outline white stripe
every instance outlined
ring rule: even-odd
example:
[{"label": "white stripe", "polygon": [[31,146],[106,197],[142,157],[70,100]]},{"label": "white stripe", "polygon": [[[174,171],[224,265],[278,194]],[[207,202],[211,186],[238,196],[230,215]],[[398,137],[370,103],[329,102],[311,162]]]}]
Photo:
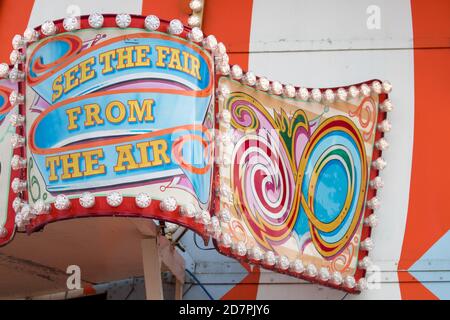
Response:
[{"label": "white stripe", "polygon": [[[394,128],[386,137],[392,147],[382,155],[388,162],[388,166],[382,174],[386,186],[379,194],[383,206],[379,211],[380,223],[373,233],[375,249],[370,255],[383,271],[395,271],[400,257],[407,215],[412,157],[414,116],[414,67],[413,52],[410,48],[412,37],[412,20],[409,0],[389,1],[377,1],[381,11],[381,30],[369,30],[366,26],[367,15],[366,8],[374,2],[367,0],[336,1],[332,0],[312,1],[300,0],[270,1],[254,0],[251,33],[249,68],[257,74],[266,76],[270,79],[311,87],[331,87],[355,83],[374,78],[387,79],[391,81],[394,87],[391,98],[397,108],[389,116]],[[305,296],[300,293],[296,294],[271,286],[261,286],[257,297],[261,299],[294,299]],[[371,290],[356,298],[384,298],[397,299],[401,298],[398,284],[381,286],[381,290]],[[330,297],[327,290],[323,290],[323,298]],[[273,282],[277,282],[277,275],[273,274]],[[305,284],[296,288],[304,291]],[[394,278],[390,281],[398,281],[396,272]]]}]

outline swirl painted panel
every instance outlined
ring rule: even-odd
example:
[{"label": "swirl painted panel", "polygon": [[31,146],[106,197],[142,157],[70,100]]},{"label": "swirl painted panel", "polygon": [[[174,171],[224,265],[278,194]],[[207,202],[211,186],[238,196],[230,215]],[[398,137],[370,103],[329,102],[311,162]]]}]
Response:
[{"label": "swirl painted panel", "polygon": [[[312,265],[328,269],[331,273],[337,271],[344,276],[355,276],[357,271],[358,253],[370,180],[372,156],[374,149],[379,99],[379,95],[360,96],[343,101],[338,99],[328,103],[284,98],[259,91],[227,78],[221,78],[218,83],[219,89],[227,86],[227,95],[219,98],[219,131],[217,141],[217,158],[219,163],[216,178],[220,186],[216,204],[220,207],[216,212],[229,212],[230,218],[228,223],[222,223],[222,233],[232,235],[231,243],[244,242],[251,260],[260,260],[263,266],[269,268],[282,257],[287,257],[289,261],[300,260],[305,266]],[[226,249],[219,240],[217,245],[222,253],[237,256],[232,248]],[[275,259],[271,262],[266,257],[271,251]]]}]

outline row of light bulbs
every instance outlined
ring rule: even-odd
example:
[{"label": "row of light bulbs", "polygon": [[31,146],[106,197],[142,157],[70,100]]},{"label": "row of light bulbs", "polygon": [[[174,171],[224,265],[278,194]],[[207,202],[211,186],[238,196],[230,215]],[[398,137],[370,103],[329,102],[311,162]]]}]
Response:
[{"label": "row of light bulbs", "polygon": [[[284,85],[277,81],[270,81],[264,77],[258,77],[250,71],[245,73],[238,65],[230,66],[224,43],[218,43],[216,38],[212,35],[204,38],[203,33],[196,25],[188,23],[193,27],[187,36],[189,40],[200,43],[213,54],[217,73],[228,76],[256,89],[289,98],[295,98],[303,101],[326,102],[330,103],[337,100],[346,101],[349,97],[353,98],[370,96],[372,92],[377,94],[388,93],[393,89],[388,81],[380,82],[375,80],[370,86],[365,83],[359,86],[352,86],[347,89],[341,87],[335,91],[331,89],[322,90],[318,89],[298,88],[290,84]],[[357,284],[352,276],[344,278],[337,272],[330,274],[327,268],[320,268],[317,272],[317,267],[310,263],[305,269],[300,259],[290,263],[286,256],[277,257],[271,250],[264,253],[258,246],[248,250],[242,242],[233,243],[229,234],[221,234],[221,230],[219,218],[210,216],[208,211],[202,211],[198,213],[193,205],[180,208],[180,214],[198,219],[205,224],[216,239],[225,247],[232,248],[233,252],[239,256],[249,255],[252,260],[257,261],[264,258],[264,263],[269,266],[274,265],[283,270],[290,270],[298,274],[304,272],[307,277],[317,277],[322,281],[331,281],[334,285],[342,284],[348,288],[358,287],[362,291],[366,286],[364,277]],[[18,51],[28,43],[39,39],[39,32],[33,29],[27,29],[23,37],[18,35],[13,38],[13,51],[11,55],[11,62],[16,66],[10,71],[8,64],[0,64],[0,77],[7,77],[12,80],[23,80],[24,76],[16,65],[24,61],[24,55]],[[14,206],[18,216],[16,223],[20,225],[27,222],[34,215],[48,211],[51,205],[38,201],[32,208],[17,197]],[[151,15],[146,17],[144,24],[145,28],[150,31],[157,31],[161,25],[158,17]],[[167,32],[174,35],[182,35],[184,27],[180,20],[174,19],[169,24]],[[55,199],[54,205],[57,210],[67,210],[70,206],[70,201],[66,195],[58,195]],[[91,28],[102,28],[104,20],[103,15],[96,13],[89,15],[88,22]],[[63,26],[66,31],[74,31],[79,29],[79,19],[75,17],[64,18]],[[177,207],[176,199],[169,197],[160,202],[160,209],[169,212],[175,211]],[[51,21],[46,21],[41,27],[41,35],[48,36],[56,34],[58,30],[55,24]],[[131,23],[131,16],[127,14],[118,14],[115,19],[118,28],[128,28]],[[96,203],[93,194],[85,193],[79,199],[81,206],[88,208]],[[119,206],[123,199],[116,191],[106,197],[107,203],[113,207]],[[148,194],[142,193],[135,197],[137,207],[149,205],[151,200]],[[26,182],[19,179],[14,179],[11,186],[14,192],[20,193],[26,189]],[[26,160],[15,155],[11,163],[14,170],[26,168]],[[373,213],[364,219],[364,224],[371,227],[375,227],[378,221],[377,214]],[[13,148],[24,147],[25,138],[15,134],[12,139]],[[15,105],[23,102],[23,96],[14,91],[10,97],[10,102]],[[372,162],[372,166],[378,170],[385,169],[386,163],[381,157]],[[231,192],[221,185],[220,192],[221,198],[232,202]],[[392,128],[388,120],[384,120],[376,127],[382,132],[387,132]],[[381,111],[388,112],[393,109],[392,102],[387,98],[380,106]],[[383,137],[375,143],[376,148],[383,151],[390,146]],[[373,248],[373,241],[367,237],[361,244],[361,249],[369,251]],[[224,110],[220,118],[228,129],[230,126],[231,115]],[[381,188],[384,184],[379,176],[370,181],[370,186],[375,189]],[[368,207],[376,211],[381,202],[375,197],[367,202]],[[357,263],[360,268],[366,269],[372,264],[367,256]],[[16,115],[10,119],[14,125],[23,125],[24,119],[22,115]],[[230,220],[230,215],[228,209],[220,211],[219,216],[224,223]],[[201,11],[202,1],[193,0],[190,5],[194,12]],[[225,88],[219,88],[219,93],[225,97],[229,91]]]},{"label": "row of light bulbs", "polygon": [[188,25],[193,28],[194,27],[200,27],[201,25],[201,16],[204,6],[203,0],[191,0],[189,4],[190,9],[192,10],[192,14],[189,16],[188,21]]},{"label": "row of light bulbs", "polygon": [[[194,218],[196,222],[200,223],[206,226],[212,224],[217,226],[218,218],[210,215],[209,211],[205,210],[197,210],[195,206],[191,203],[183,206],[179,205],[174,197],[170,196],[159,201],[159,209],[165,212],[174,212],[179,208],[179,214],[183,217]],[[22,227],[28,224],[36,216],[48,214],[52,212],[50,203],[47,203],[41,199],[36,201],[33,205],[26,203],[17,195],[13,202],[12,207],[16,214],[15,221],[18,227]],[[72,206],[72,201],[66,194],[59,194],[54,198],[53,206],[56,212],[69,210]],[[90,192],[84,192],[78,199],[79,205],[85,209],[89,209],[94,207],[96,203],[96,196]],[[140,209],[144,209],[149,207],[153,201],[150,195],[145,192],[141,192],[134,197],[136,207]],[[107,194],[105,198],[108,205],[113,208],[117,208],[122,205],[124,198],[120,192],[115,191]],[[23,182],[19,188],[14,184],[15,191],[22,191],[26,190],[26,182]]]}]

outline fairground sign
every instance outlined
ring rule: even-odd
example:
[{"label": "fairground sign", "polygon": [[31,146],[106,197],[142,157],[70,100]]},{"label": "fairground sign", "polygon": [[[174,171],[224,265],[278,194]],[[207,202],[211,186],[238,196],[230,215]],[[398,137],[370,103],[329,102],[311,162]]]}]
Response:
[{"label": "fairground sign", "polygon": [[51,222],[82,217],[114,216],[144,217],[182,225],[198,233],[206,240],[212,237],[217,250],[223,254],[285,274],[352,292],[358,292],[365,287],[365,271],[371,265],[367,253],[372,247],[370,230],[377,220],[374,212],[379,204],[375,191],[383,185],[377,174],[386,165],[380,154],[388,145],[382,134],[391,128],[385,113],[393,108],[386,94],[391,90],[389,83],[375,80],[339,88],[311,89],[282,84],[244,71],[237,65],[230,66],[225,47],[212,36],[204,37],[200,29],[184,27],[178,20],[163,21],[153,16],[95,15],[47,23],[13,39],[12,65],[0,64],[0,186],[0,244],[7,244],[17,232],[33,233]]}]

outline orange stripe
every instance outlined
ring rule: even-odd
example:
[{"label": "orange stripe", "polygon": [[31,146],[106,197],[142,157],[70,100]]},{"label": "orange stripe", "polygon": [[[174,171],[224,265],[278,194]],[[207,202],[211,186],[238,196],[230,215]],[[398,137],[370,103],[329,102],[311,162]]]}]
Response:
[{"label": "orange stripe", "polygon": [[203,30],[206,35],[212,34],[216,36],[219,41],[224,43],[230,56],[230,64],[239,64],[243,69],[248,70],[249,46],[250,37],[253,0],[230,0],[224,1],[210,0],[206,0],[204,9]]},{"label": "orange stripe", "polygon": [[187,25],[187,21],[191,11],[189,7],[189,1],[185,0],[165,0],[161,1],[147,0],[143,0],[142,9],[142,15],[148,15],[152,14],[157,16],[161,19],[171,20],[176,18],[183,22],[183,24]]},{"label": "orange stripe", "polygon": [[[448,122],[450,118],[450,94],[448,87],[450,80],[450,49],[448,45],[450,41],[450,0],[436,0],[431,3],[425,0],[411,0],[413,22],[414,40],[415,95],[415,106],[414,143],[409,206],[407,221],[400,262],[399,269],[406,270],[412,266],[450,227],[450,204],[448,200],[448,181],[450,181],[450,173],[447,162],[450,157]],[[426,288],[419,283],[414,285],[404,283],[400,285],[403,299],[425,299],[434,297]],[[404,273],[399,272],[400,281],[406,277]],[[436,49],[427,49],[423,47],[432,47]],[[444,43],[448,48],[441,48]],[[409,110],[400,110],[405,113]]]},{"label": "orange stripe", "polygon": [[222,295],[221,300],[256,300],[259,286],[260,274],[260,268],[257,266],[253,266],[253,272],[251,266],[247,263],[241,262],[241,265],[245,268],[248,273],[243,279],[223,296]]},{"label": "orange stripe", "polygon": [[9,63],[9,56],[12,50],[11,40],[15,34],[22,34],[28,25],[29,17],[35,0],[21,0],[19,4],[17,0],[0,0],[0,25],[1,29],[0,36],[0,43],[2,44],[0,47],[0,62],[5,62]]}]

